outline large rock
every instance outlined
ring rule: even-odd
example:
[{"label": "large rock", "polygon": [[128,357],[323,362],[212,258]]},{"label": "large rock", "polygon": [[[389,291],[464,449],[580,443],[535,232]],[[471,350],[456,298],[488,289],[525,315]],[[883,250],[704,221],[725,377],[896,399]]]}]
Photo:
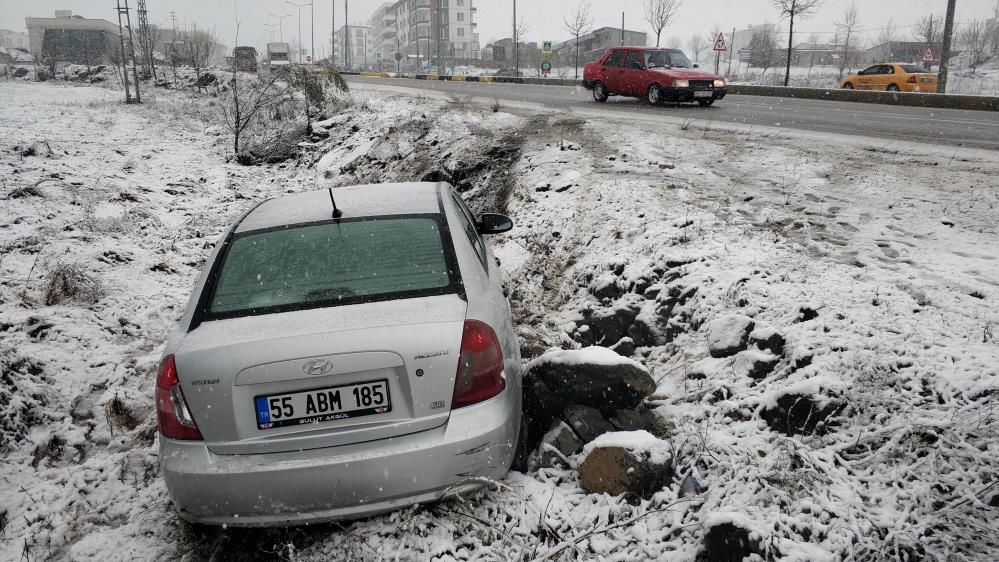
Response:
[{"label": "large rock", "polygon": [[565,422],[558,422],[543,436],[537,450],[531,457],[528,470],[535,471],[541,468],[551,468],[556,467],[569,468],[567,458],[580,452],[584,444],[571,428]]},{"label": "large rock", "polygon": [[828,428],[834,418],[840,414],[845,408],[845,404],[835,399],[824,397],[790,393],[779,397],[774,405],[767,406],[761,413],[763,418],[772,429],[787,435],[822,433]]},{"label": "large rock", "polygon": [[579,350],[565,350],[548,352],[527,365],[527,379],[541,381],[548,390],[567,404],[580,404],[608,412],[618,409],[630,409],[640,404],[642,400],[656,390],[656,385],[646,369],[635,361],[621,356],[610,349],[599,347],[591,347]]},{"label": "large rock", "polygon": [[751,348],[739,354],[735,362],[735,371],[755,380],[762,380],[772,373],[780,362],[780,357],[769,352]]},{"label": "large rock", "polygon": [[583,448],[586,456],[579,468],[579,475],[582,488],[589,493],[604,493],[614,495],[624,495],[630,499],[647,499],[667,485],[673,476],[670,451],[667,444],[645,431],[607,433]]},{"label": "large rock", "polygon": [[755,326],[754,320],[746,316],[733,314],[717,318],[708,324],[708,342],[710,355],[715,358],[722,358],[734,355],[747,347],[748,339]]},{"label": "large rock", "polygon": [[759,538],[754,535],[741,520],[741,517],[735,516],[728,517],[727,514],[720,514],[710,518],[705,524],[707,530],[704,540],[704,550],[697,558],[698,562],[742,562],[746,557],[761,553]]},{"label": "large rock", "polygon": [[575,404],[567,407],[563,414],[563,419],[575,432],[584,443],[588,443],[593,441],[603,434],[616,430],[613,425],[603,417],[599,410],[591,407]]},{"label": "large rock", "polygon": [[749,343],[755,345],[761,350],[769,351],[775,355],[782,355],[786,343],[784,338],[775,328],[757,328],[749,334]]},{"label": "large rock", "polygon": [[640,309],[635,302],[619,302],[614,307],[585,312],[582,324],[589,326],[591,331],[590,337],[592,342],[606,347],[614,344],[624,337],[628,336],[629,329],[639,315]]},{"label": "large rock", "polygon": [[619,431],[638,431],[643,430],[655,433],[656,428],[660,425],[658,418],[654,412],[644,405],[640,405],[632,409],[617,409],[607,420]]}]

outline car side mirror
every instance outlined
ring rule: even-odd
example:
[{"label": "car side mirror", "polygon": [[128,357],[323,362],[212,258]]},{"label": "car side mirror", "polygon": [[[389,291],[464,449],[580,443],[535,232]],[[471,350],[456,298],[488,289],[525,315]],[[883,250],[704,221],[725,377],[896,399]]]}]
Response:
[{"label": "car side mirror", "polygon": [[485,213],[480,216],[477,226],[478,232],[483,235],[491,235],[503,233],[510,231],[513,227],[513,221],[505,215],[489,213]]}]

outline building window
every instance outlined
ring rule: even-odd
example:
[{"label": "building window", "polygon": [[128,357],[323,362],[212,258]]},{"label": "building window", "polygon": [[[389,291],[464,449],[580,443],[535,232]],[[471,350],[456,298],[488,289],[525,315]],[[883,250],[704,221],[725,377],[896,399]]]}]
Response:
[{"label": "building window", "polygon": [[460,27],[458,28],[457,29],[457,35],[460,37],[464,37],[464,28]]},{"label": "building window", "polygon": [[457,15],[457,21],[462,22],[464,21],[464,16],[465,14],[463,12],[459,12],[455,15]]}]

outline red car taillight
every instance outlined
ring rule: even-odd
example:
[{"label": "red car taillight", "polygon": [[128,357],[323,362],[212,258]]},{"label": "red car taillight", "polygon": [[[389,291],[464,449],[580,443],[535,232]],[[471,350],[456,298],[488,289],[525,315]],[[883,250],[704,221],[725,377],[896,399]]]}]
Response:
[{"label": "red car taillight", "polygon": [[180,385],[174,355],[168,355],[162,361],[159,367],[155,392],[159,425],[161,433],[168,438],[179,440],[204,440],[189,410]]},{"label": "red car taillight", "polygon": [[503,373],[503,355],[499,340],[494,330],[485,323],[475,320],[467,320],[464,325],[461,347],[451,409],[459,408],[478,403],[498,395],[505,389],[506,383]]},{"label": "red car taillight", "polygon": [[914,74],[913,76],[911,76],[905,81],[908,83],[912,84],[916,84],[917,82],[917,78]]}]

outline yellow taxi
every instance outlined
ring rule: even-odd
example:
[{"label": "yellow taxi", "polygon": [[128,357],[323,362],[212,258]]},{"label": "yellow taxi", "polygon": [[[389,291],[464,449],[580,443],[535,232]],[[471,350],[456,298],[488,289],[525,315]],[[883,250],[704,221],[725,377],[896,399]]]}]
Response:
[{"label": "yellow taxi", "polygon": [[846,89],[915,92],[936,92],[937,84],[937,75],[918,65],[895,63],[880,63],[858,72],[846,76],[840,82],[841,88]]}]

